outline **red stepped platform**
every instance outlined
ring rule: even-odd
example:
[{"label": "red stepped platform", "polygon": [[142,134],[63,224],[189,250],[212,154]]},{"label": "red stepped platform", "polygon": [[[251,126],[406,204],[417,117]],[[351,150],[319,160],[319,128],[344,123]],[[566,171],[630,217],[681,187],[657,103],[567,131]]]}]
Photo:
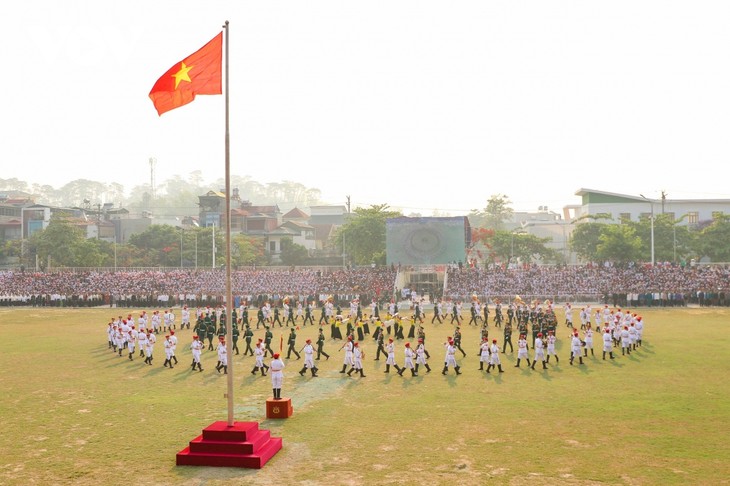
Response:
[{"label": "red stepped platform", "polygon": [[269,430],[260,430],[257,422],[236,422],[230,427],[226,421],[218,421],[203,429],[203,434],[190,441],[189,446],[176,454],[176,465],[224,467],[235,467],[261,469],[282,447],[282,438],[271,438]]}]

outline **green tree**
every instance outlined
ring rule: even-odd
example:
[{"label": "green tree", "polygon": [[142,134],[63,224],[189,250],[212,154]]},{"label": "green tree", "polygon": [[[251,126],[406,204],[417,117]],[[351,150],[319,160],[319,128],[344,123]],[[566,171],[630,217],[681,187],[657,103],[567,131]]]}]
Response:
[{"label": "green tree", "polygon": [[301,265],[306,264],[308,258],[308,254],[307,250],[304,246],[294,243],[291,238],[283,238],[281,244],[281,255],[280,255],[282,262],[287,265]]},{"label": "green tree", "polygon": [[701,258],[708,258],[714,262],[726,262],[730,261],[730,246],[727,241],[730,241],[730,217],[724,215],[715,218],[712,223],[705,227],[697,234],[692,246],[697,255]]},{"label": "green tree", "polygon": [[635,229],[629,225],[617,225],[612,224],[605,225],[599,238],[599,242],[597,248],[597,261],[629,262],[639,260],[642,252],[642,240],[636,233]]},{"label": "green tree", "polygon": [[55,267],[68,267],[79,266],[79,258],[84,251],[86,238],[81,229],[75,226],[63,214],[57,213],[52,216],[49,226],[43,230],[33,234],[29,242],[32,250],[37,254],[40,261],[45,265],[50,257],[51,265]]},{"label": "green tree", "polygon": [[490,229],[499,230],[504,229],[504,223],[512,217],[513,210],[510,206],[511,202],[506,195],[495,194],[491,196],[487,202],[487,206],[481,210],[472,210],[469,215],[470,221],[473,221],[474,226],[482,227]]},{"label": "green tree", "polygon": [[335,237],[338,245],[342,248],[344,239],[344,245],[347,255],[351,261],[358,265],[365,265],[373,263],[386,264],[386,219],[403,216],[400,212],[389,210],[387,203],[379,205],[372,205],[368,208],[356,208],[342,227],[338,231]]},{"label": "green tree", "polygon": [[604,230],[607,225],[602,223],[588,222],[584,222],[577,225],[573,231],[570,240],[569,245],[572,251],[578,255],[578,257],[586,261],[595,261],[599,260],[598,253],[598,246],[600,242],[600,238]]},{"label": "green tree", "polygon": [[266,257],[264,249],[264,240],[263,238],[240,234],[232,235],[231,248],[232,255],[231,256],[233,266],[254,265],[252,264],[261,265],[266,262]]}]

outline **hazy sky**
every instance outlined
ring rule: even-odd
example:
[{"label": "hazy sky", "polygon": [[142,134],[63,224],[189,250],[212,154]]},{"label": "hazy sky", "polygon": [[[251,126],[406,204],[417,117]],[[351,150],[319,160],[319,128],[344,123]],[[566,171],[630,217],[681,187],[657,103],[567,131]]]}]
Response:
[{"label": "hazy sky", "polygon": [[59,186],[78,178],[121,183],[127,187],[149,182],[149,157],[157,158],[156,182],[201,169],[207,182],[224,176],[224,97],[200,96],[192,103],[158,117],[147,93],[162,74],[217,35],[225,19],[230,21],[231,172],[263,183],[289,180],[320,189],[326,202],[343,204],[350,194],[353,206],[387,203],[392,207],[429,214],[433,210],[457,214],[485,206],[490,194],[506,194],[516,210],[534,210],[545,204],[553,211],[580,201],[574,194],[581,187],[657,198],[664,189],[670,198],[730,198],[728,183],[730,152],[730,1],[428,1],[124,1],[27,1],[5,6],[1,20],[3,117],[0,176]]}]

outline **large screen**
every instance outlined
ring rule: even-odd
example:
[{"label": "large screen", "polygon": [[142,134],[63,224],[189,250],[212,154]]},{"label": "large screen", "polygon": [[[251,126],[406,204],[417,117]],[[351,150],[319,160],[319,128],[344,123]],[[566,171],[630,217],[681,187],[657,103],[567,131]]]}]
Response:
[{"label": "large screen", "polygon": [[448,217],[390,218],[386,220],[386,264],[419,265],[444,264],[452,262],[465,262],[466,246],[470,238],[470,232],[468,218],[463,217]]}]

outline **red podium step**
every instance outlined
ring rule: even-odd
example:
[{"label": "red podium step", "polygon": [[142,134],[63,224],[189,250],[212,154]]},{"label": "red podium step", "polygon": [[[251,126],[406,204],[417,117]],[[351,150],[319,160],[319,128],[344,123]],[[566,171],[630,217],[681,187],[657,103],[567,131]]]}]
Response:
[{"label": "red podium step", "polygon": [[284,397],[279,399],[269,398],[266,401],[266,417],[270,419],[284,419],[293,415],[293,408],[291,398]]},{"label": "red podium step", "polygon": [[271,438],[269,430],[259,430],[257,422],[236,422],[230,427],[227,422],[218,421],[205,428],[201,435],[190,441],[189,446],[177,453],[176,462],[178,466],[185,465],[223,467],[236,467],[260,469],[282,448],[282,438]]}]

